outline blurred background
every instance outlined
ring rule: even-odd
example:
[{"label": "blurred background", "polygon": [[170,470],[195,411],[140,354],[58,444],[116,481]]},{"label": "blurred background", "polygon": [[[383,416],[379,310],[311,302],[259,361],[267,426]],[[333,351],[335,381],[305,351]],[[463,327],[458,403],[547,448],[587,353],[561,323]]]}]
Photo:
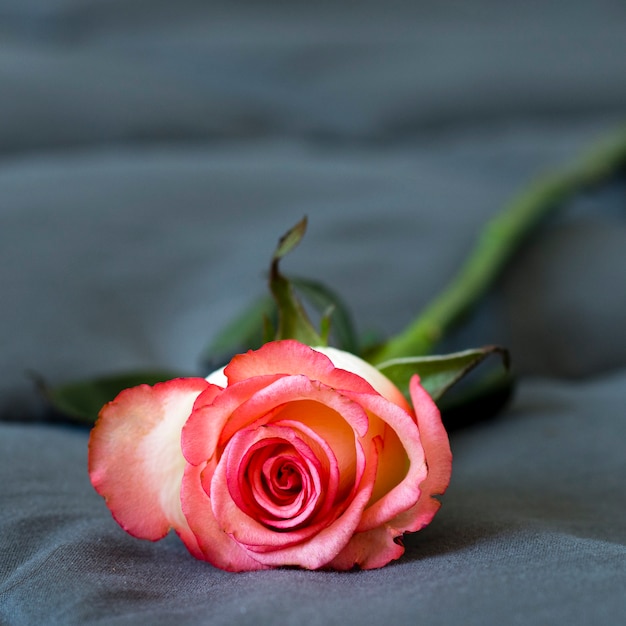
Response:
[{"label": "blurred background", "polygon": [[[40,415],[42,408],[28,373],[34,371],[52,384],[141,367],[169,367],[196,373],[203,348],[226,323],[265,288],[264,275],[278,237],[306,214],[310,228],[303,243],[285,262],[284,271],[323,280],[342,295],[353,310],[360,331],[397,332],[447,283],[466,257],[483,224],[536,177],[572,161],[582,150],[621,127],[626,109],[626,5],[614,0],[505,3],[493,0],[425,2],[287,2],[120,0],[0,0],[0,416]],[[564,377],[591,376],[626,365],[624,263],[626,229],[624,181],[615,180],[567,205],[518,255],[480,311],[444,347],[454,349],[499,342],[510,347],[519,374]]]}]

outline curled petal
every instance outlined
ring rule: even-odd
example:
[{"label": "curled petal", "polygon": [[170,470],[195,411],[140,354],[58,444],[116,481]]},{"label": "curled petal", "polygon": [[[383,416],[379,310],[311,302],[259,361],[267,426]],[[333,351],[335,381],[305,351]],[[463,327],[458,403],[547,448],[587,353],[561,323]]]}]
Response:
[{"label": "curled petal", "polygon": [[430,493],[437,495],[443,494],[448,487],[451,476],[452,456],[448,436],[442,422],[440,412],[431,397],[421,385],[419,381],[419,377],[415,375],[410,382],[410,393],[417,417],[418,426],[429,469],[428,473],[429,485],[432,489]]},{"label": "curled petal", "polygon": [[[333,415],[335,419],[329,419],[326,430],[336,431],[341,434],[341,424],[348,424],[348,442],[353,439],[353,431],[364,437],[369,426],[368,418],[363,409],[347,397],[326,386],[302,376],[287,376],[276,374],[254,378],[231,385],[204,406],[200,396],[183,429],[182,438],[182,451],[188,462],[195,465],[203,464],[221,449],[235,433],[254,424],[267,423],[301,400],[311,400],[318,406],[318,410],[309,410],[302,413],[302,421],[306,424],[321,412]],[[345,439],[343,434],[339,439]]]},{"label": "curled petal", "polygon": [[189,463],[199,465],[211,458],[215,453],[222,430],[231,417],[233,411],[255,394],[266,387],[272,382],[280,378],[280,375],[258,377],[247,380],[222,390],[218,387],[212,387],[220,390],[219,394],[213,393],[209,390],[197,398],[193,410],[182,431],[182,449],[184,456]]},{"label": "curled petal", "polygon": [[[312,451],[292,429],[270,424],[270,425],[245,432],[230,442],[212,477],[210,488],[211,506],[221,528],[243,546],[254,552],[265,552],[281,550],[287,547],[301,544],[329,525],[349,508],[356,493],[363,492],[368,470],[364,451],[358,441],[353,442],[357,449],[356,460],[356,468],[353,473],[355,483],[349,496],[345,502],[330,502],[331,506],[327,506],[329,494],[336,493],[335,487],[327,491],[314,493],[307,503],[313,501],[317,506],[307,523],[277,532],[275,524],[264,524],[260,515],[255,515],[247,505],[239,506],[244,498],[238,491],[240,485],[234,484],[233,475],[236,471],[231,464],[241,458],[243,450],[248,449],[265,440],[271,443],[281,439],[291,445],[297,446],[304,455],[309,456]],[[330,475],[322,466],[318,459],[311,459],[309,470],[311,474],[311,483],[319,486],[323,483],[328,484]]]},{"label": "curled petal", "polygon": [[366,452],[367,462],[366,467],[358,488],[349,505],[335,521],[322,528],[308,539],[303,541],[272,550],[254,553],[254,558],[264,565],[274,567],[285,565],[298,566],[307,569],[316,569],[326,566],[347,546],[355,531],[361,517],[363,510],[371,496],[377,467],[378,453],[378,443],[375,439],[370,445],[371,449]]},{"label": "curled petal", "polygon": [[[293,420],[282,419],[276,422],[276,426],[290,428],[314,451],[316,458],[322,466],[327,478],[325,485],[325,495],[321,508],[318,513],[319,518],[326,516],[332,507],[336,505],[342,480],[342,472],[344,476],[344,481],[348,480],[344,474],[350,473],[353,483],[359,483],[363,468],[363,463],[357,463],[357,454],[360,448],[353,450],[355,460],[354,465],[350,465],[349,472],[344,471],[333,449],[319,433],[300,422]],[[356,448],[354,438],[351,447]]]},{"label": "curled petal", "polygon": [[358,528],[360,532],[376,528],[412,506],[420,496],[420,484],[426,477],[427,469],[419,434],[411,415],[393,403],[378,395],[366,394],[352,394],[353,399],[369,412],[383,420],[395,433],[394,440],[400,440],[405,451],[399,457],[396,445],[392,447],[393,456],[385,455],[384,444],[379,461],[379,468],[377,480],[385,482],[387,472],[394,479],[399,476],[400,481],[381,497],[366,509]]},{"label": "curled petal", "polygon": [[[289,428],[273,426],[264,428],[242,431],[230,441],[224,456],[225,479],[230,497],[241,511],[268,527],[276,529],[290,529],[310,520],[324,495],[328,481],[328,474],[309,446]],[[212,489],[216,504],[219,498],[219,490]]]},{"label": "curled petal", "polygon": [[[372,387],[377,392],[385,398],[390,401],[406,410],[407,412],[412,413],[410,406],[402,393],[395,384],[371,364],[352,354],[332,347],[316,347],[315,350],[329,357],[336,368],[342,369],[355,374],[365,379]],[[359,391],[355,388],[347,387],[355,391]]]},{"label": "curled petal", "polygon": [[446,490],[451,479],[452,457],[448,436],[441,420],[440,413],[432,399],[419,382],[419,378],[416,374],[410,381],[410,392],[418,421],[418,426],[428,468],[428,474],[420,485],[421,495],[419,501],[411,508],[389,523],[403,532],[415,532],[429,524],[440,506],[440,502],[433,496],[442,495]]},{"label": "curled petal", "polygon": [[318,380],[332,373],[334,367],[329,359],[311,348],[299,342],[292,340],[283,340],[265,344],[257,350],[235,356],[225,368],[224,373],[230,385],[254,377],[280,373],[287,375],[300,374]]},{"label": "curled petal", "polygon": [[220,527],[213,513],[211,501],[202,486],[201,482],[202,466],[187,465],[182,482],[181,493],[182,508],[187,519],[192,534],[181,537],[192,554],[197,555],[194,551],[199,551],[201,558],[226,571],[250,571],[268,569],[268,566],[264,565],[253,558]]},{"label": "curled petal", "polygon": [[404,546],[400,543],[393,540],[399,535],[395,530],[386,525],[367,531],[355,533],[346,547],[328,564],[329,568],[343,571],[352,569],[355,565],[363,569],[375,569],[385,566],[391,561],[399,558],[404,552]]},{"label": "curled petal", "polygon": [[[386,381],[385,388],[393,387],[392,383],[372,366],[358,358],[351,355],[353,360],[345,362],[352,367],[358,362],[363,372],[337,367],[333,362],[334,358],[339,359],[341,352],[330,348],[312,348],[296,341],[288,339],[265,344],[257,350],[235,356],[223,371],[230,385],[254,377],[280,373],[284,375],[302,375],[313,381],[318,381],[337,390],[347,389],[364,393],[373,392],[375,383],[369,380],[368,376],[373,378],[377,384]],[[401,393],[396,390],[404,407],[408,406]]]},{"label": "curled petal", "polygon": [[390,560],[399,558],[405,549],[396,539],[406,532],[415,532],[429,524],[440,506],[440,502],[432,496],[444,494],[450,479],[452,458],[447,435],[442,423],[439,411],[432,399],[419,383],[419,377],[414,376],[410,384],[411,397],[414,404],[420,435],[421,444],[424,450],[428,472],[419,485],[420,494],[416,502],[409,508],[375,528],[362,532],[357,532],[346,547],[329,566],[340,570],[349,569],[356,564],[365,570],[385,566]]},{"label": "curled petal", "polygon": [[[243,428],[266,416],[279,417],[284,413],[285,407],[294,406],[297,401],[310,400],[318,404],[321,410],[325,409],[335,413],[336,419],[341,419],[349,425],[352,430],[362,437],[366,434],[369,427],[368,417],[363,409],[346,395],[317,381],[313,381],[302,375],[288,375],[280,378],[261,389],[235,410],[231,414],[220,438],[221,443],[225,443],[230,437]],[[316,411],[310,409],[309,411],[302,411],[301,419],[304,423]],[[228,394],[231,388],[228,388],[223,395]]]},{"label": "curled petal", "polygon": [[180,433],[198,395],[212,386],[202,378],[186,378],[157,384],[153,387],[143,385],[122,391],[117,398],[104,406],[90,437],[89,448],[89,472],[92,483],[97,492],[104,497],[114,517],[125,530],[136,537],[154,540],[162,538],[172,526],[181,533],[187,532],[187,523],[182,513],[180,502],[180,487],[185,465],[180,446]]}]

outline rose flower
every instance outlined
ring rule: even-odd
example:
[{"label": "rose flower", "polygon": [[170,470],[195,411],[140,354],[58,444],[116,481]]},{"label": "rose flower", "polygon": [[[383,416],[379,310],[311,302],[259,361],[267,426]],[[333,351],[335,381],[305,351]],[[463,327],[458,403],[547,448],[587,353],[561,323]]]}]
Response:
[{"label": "rose flower", "polygon": [[380,567],[403,554],[402,533],[420,530],[430,522],[441,503],[433,497],[444,492],[449,482],[452,452],[436,406],[415,375],[409,386],[413,409],[395,385],[371,365],[349,353],[331,348],[311,348],[292,339],[267,343],[258,350],[235,356],[225,368],[207,378],[185,378],[127,389],[102,408],[89,442],[89,471],[93,487],[103,496],[115,519],[131,536],[158,541],[173,528],[193,555],[229,571],[256,570],[280,566],[345,570],[356,566],[367,569]]}]

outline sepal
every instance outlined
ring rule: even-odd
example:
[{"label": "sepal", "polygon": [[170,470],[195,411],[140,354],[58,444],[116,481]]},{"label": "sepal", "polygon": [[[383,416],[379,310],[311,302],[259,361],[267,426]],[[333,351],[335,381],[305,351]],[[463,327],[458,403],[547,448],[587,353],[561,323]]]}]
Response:
[{"label": "sepal", "polygon": [[491,355],[500,355],[505,369],[509,369],[509,354],[507,350],[501,347],[494,345],[443,355],[395,358],[376,365],[377,369],[394,382],[407,398],[409,393],[409,382],[414,374],[418,374],[422,385],[434,400],[438,401],[451,387],[463,378],[474,368]]}]

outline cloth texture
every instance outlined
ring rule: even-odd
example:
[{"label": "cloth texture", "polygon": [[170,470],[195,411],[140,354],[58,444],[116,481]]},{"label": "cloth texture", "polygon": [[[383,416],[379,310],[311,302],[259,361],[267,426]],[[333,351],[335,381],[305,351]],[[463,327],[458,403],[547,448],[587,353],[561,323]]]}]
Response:
[{"label": "cloth texture", "polygon": [[163,367],[204,374],[201,352],[222,327],[265,289],[265,272],[278,237],[307,214],[310,224],[304,242],[283,262],[284,273],[320,279],[342,295],[354,313],[360,332],[396,333],[443,288],[462,264],[485,223],[530,181],[573,160],[594,141],[619,130],[626,107],[626,9],[613,1],[447,2],[365,1],[354,7],[345,3],[100,0],[4,0],[0,8],[0,624],[23,626],[34,624],[293,624],[554,625],[619,624],[626,620],[626,279],[626,178],[618,178],[574,198],[551,216],[517,254],[481,306],[442,346],[449,351],[495,343],[509,347],[520,383],[504,413],[451,433],[454,478],[430,527],[405,539],[406,555],[382,570],[342,573],[294,570],[230,574],[192,558],[175,535],[155,544],[134,539],[120,530],[86,476],[88,429],[52,422],[32,379],[34,374],[52,385],[134,369]]}]

